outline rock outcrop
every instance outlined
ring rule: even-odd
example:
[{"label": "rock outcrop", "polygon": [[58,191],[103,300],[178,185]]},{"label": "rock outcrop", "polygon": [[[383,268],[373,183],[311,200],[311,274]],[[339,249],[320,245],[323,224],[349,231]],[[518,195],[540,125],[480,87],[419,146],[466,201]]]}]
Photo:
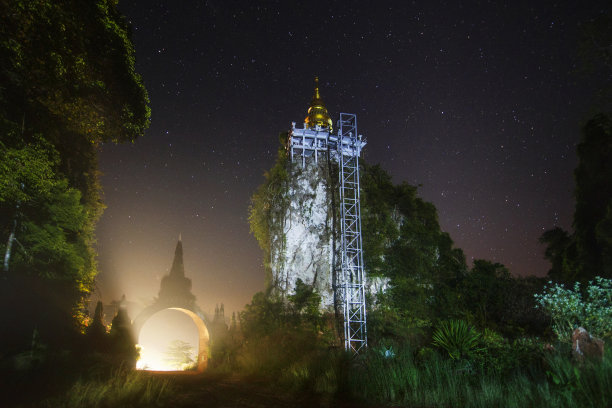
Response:
[{"label": "rock outcrop", "polygon": [[591,336],[585,328],[579,326],[572,334],[572,357],[577,363],[582,363],[586,360],[600,361],[603,359],[604,349],[604,340]]},{"label": "rock outcrop", "polygon": [[334,254],[335,246],[334,242],[333,219],[332,192],[328,183],[329,178],[326,159],[318,162],[308,161],[303,169],[300,164],[294,163],[286,192],[288,204],[282,220],[282,228],[275,229],[280,236],[273,237],[271,251],[272,286],[277,293],[284,297],[293,293],[298,279],[313,287],[321,297],[321,308],[332,311],[334,303],[334,295],[333,284],[335,280],[336,260]]}]

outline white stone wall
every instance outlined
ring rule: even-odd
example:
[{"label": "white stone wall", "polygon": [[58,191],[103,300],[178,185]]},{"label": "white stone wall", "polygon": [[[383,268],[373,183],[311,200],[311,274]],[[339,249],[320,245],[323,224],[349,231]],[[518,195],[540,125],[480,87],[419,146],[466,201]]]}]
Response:
[{"label": "white stone wall", "polygon": [[327,163],[321,159],[318,164],[308,162],[305,169],[295,162],[289,185],[289,204],[284,219],[284,236],[274,240],[276,244],[271,249],[273,283],[276,290],[283,296],[293,294],[297,279],[301,279],[305,283],[314,287],[321,298],[322,307],[327,310],[333,310],[334,293],[332,288],[333,260],[333,242],[330,193],[327,186]]}]

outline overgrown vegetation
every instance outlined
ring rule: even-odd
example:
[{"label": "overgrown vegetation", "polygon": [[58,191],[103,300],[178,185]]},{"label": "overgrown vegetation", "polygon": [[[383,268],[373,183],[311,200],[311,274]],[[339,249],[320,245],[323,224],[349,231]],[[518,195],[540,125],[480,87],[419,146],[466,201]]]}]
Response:
[{"label": "overgrown vegetation", "polygon": [[162,407],[173,396],[175,391],[170,379],[156,378],[149,373],[127,369],[116,369],[107,378],[79,379],[63,396],[51,398],[43,402],[41,406],[47,408],[77,408],[88,407],[92,408],[113,407]]},{"label": "overgrown vegetation", "polygon": [[287,154],[285,145],[288,134],[284,132],[279,134],[279,147],[276,161],[273,167],[264,174],[266,180],[258,188],[251,198],[251,204],[249,208],[249,219],[250,230],[256,239],[264,255],[264,263],[266,287],[272,285],[271,254],[272,245],[283,245],[279,242],[272,243],[272,239],[284,239],[282,233],[284,214],[288,204],[287,190],[289,177],[288,172]]},{"label": "overgrown vegetation", "polygon": [[[612,384],[612,363],[608,354],[602,363],[577,367],[565,356],[557,353],[540,357],[543,363],[517,367],[514,371],[475,368],[463,361],[446,358],[434,352],[424,359],[421,353],[415,353],[406,344],[398,350],[395,358],[387,358],[377,353],[369,353],[354,364],[348,378],[349,387],[354,396],[371,402],[407,406],[517,407],[532,406],[561,407],[608,407],[612,401],[612,396],[609,391]],[[512,352],[514,357],[524,361],[523,350],[519,349]]]}]

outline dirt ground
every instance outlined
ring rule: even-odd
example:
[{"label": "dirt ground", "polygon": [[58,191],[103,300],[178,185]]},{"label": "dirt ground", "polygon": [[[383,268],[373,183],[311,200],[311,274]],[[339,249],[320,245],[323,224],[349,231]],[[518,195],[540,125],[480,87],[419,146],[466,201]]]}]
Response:
[{"label": "dirt ground", "polygon": [[159,377],[170,376],[178,389],[177,395],[167,407],[188,408],[204,407],[209,408],[279,408],[283,407],[300,408],[328,407],[349,408],[369,408],[366,406],[353,402],[334,399],[329,397],[303,394],[283,393],[274,388],[274,384],[250,379],[245,379],[234,376],[221,376],[213,377],[201,374],[168,374],[158,373]]}]

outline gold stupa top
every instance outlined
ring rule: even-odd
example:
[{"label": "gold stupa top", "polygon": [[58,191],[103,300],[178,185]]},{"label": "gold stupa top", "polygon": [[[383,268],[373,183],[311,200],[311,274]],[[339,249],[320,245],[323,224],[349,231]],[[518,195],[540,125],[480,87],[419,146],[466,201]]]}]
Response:
[{"label": "gold stupa top", "polygon": [[324,104],[319,92],[319,82],[318,77],[315,77],[315,91],[309,108],[308,109],[308,114],[305,120],[305,126],[312,129],[317,125],[328,129],[331,134],[332,130],[332,121]]}]

